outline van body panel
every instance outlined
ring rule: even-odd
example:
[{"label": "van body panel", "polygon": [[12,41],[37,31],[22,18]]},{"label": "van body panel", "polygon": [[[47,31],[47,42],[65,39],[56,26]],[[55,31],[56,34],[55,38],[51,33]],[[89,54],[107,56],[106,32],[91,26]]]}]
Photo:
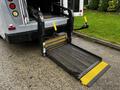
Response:
[{"label": "van body panel", "polygon": [[[23,17],[22,12],[20,8],[21,7],[20,0],[13,0],[12,3],[14,3],[16,5],[16,9],[10,9],[9,4],[10,6],[10,2],[9,2],[6,0],[6,5],[8,12],[8,16],[9,14],[16,25],[20,25],[24,23],[23,21]],[[16,17],[15,18],[12,14],[13,11],[16,11],[20,14]]]},{"label": "van body panel", "polygon": [[84,0],[63,0],[63,6],[67,8],[71,8],[69,9],[73,10],[74,14],[74,16],[83,16],[83,10]]}]

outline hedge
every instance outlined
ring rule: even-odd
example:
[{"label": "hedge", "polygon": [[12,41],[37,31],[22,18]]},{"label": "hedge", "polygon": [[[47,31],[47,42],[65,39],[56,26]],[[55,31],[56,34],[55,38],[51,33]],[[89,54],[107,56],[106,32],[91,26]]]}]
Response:
[{"label": "hedge", "polygon": [[88,5],[88,0],[84,0],[84,5]]},{"label": "hedge", "polygon": [[100,0],[91,0],[88,7],[89,9],[96,10],[98,9],[99,1]]},{"label": "hedge", "polygon": [[107,9],[107,11],[117,11],[118,1],[119,0],[109,0],[108,5],[109,3],[109,5]]},{"label": "hedge", "polygon": [[118,11],[120,11],[120,0],[118,0],[117,6],[116,9]]},{"label": "hedge", "polygon": [[110,1],[108,0],[100,0],[99,6],[98,10],[101,11],[107,11],[108,6],[109,6],[108,2]]}]

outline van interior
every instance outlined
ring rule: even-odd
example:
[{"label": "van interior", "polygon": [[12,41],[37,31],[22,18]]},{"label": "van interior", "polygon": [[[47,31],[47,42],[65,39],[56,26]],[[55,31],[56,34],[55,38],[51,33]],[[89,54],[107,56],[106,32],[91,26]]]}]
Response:
[{"label": "van interior", "polygon": [[[55,17],[57,13],[58,16],[58,13],[54,12],[53,14],[52,7],[54,3],[60,3],[60,0],[41,0],[43,1],[39,0],[27,0],[28,11],[30,19],[31,18],[33,18],[32,15],[31,9],[33,9],[37,11],[38,9],[39,8],[40,8],[43,15],[45,19],[53,17]],[[58,12],[61,11],[57,9],[56,11]]]},{"label": "van interior", "polygon": [[[35,21],[35,17],[34,17],[38,11],[38,9],[39,7],[43,15],[45,23],[45,28],[47,29],[48,28],[52,28],[53,26],[54,21],[56,24],[56,26],[62,26],[67,24],[68,22],[69,17],[68,19],[68,17],[64,15],[63,7],[59,6],[61,5],[60,0],[41,0],[43,1],[39,0],[27,0],[27,5],[28,9],[29,19],[31,21]],[[58,5],[55,5],[56,4]]]}]

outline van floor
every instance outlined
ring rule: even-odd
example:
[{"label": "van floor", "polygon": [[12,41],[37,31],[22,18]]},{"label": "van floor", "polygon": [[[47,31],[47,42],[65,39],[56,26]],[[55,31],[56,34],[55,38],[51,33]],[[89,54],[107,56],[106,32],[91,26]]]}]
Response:
[{"label": "van floor", "polygon": [[[45,19],[49,19],[51,18],[62,17],[60,16],[50,14],[43,14],[44,18]],[[31,21],[35,19],[31,17],[30,18]]]},{"label": "van floor", "polygon": [[54,18],[59,16],[48,14],[44,14],[43,13],[44,19]]},{"label": "van floor", "polygon": [[[67,22],[68,18],[66,17],[54,15],[48,14],[43,14],[45,21],[45,28],[48,28],[53,27],[53,22],[55,22],[57,26],[59,26],[67,24]],[[30,18],[30,21],[34,21],[34,18]]]},{"label": "van floor", "polygon": [[[58,17],[55,15],[48,14],[43,14],[44,18],[44,19],[48,19]],[[32,17],[30,17],[30,21],[34,20],[34,18]]]}]

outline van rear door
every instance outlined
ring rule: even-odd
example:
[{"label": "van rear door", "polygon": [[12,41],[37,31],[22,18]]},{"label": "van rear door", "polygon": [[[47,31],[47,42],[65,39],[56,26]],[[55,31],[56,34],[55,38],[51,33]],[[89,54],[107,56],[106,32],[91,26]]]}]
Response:
[{"label": "van rear door", "polygon": [[27,8],[27,4],[26,0],[19,0],[20,9],[22,16],[23,24],[27,24],[29,21],[29,17]]}]

